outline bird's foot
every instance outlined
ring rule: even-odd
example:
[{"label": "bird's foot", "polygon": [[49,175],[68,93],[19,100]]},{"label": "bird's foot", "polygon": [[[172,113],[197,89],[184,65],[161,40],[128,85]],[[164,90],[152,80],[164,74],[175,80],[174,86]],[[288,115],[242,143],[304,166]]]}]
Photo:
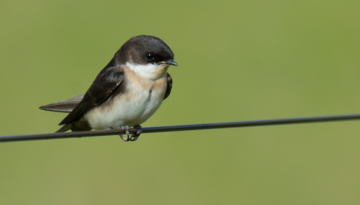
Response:
[{"label": "bird's foot", "polygon": [[[142,132],[142,127],[140,125],[136,125],[132,128],[136,129],[136,132],[130,135],[129,128],[129,126],[125,125],[126,126],[121,126],[116,129],[121,129],[125,131],[125,137],[123,134],[119,134],[122,140],[126,142],[131,141],[136,141]],[[106,130],[110,130],[113,129],[112,127],[108,126],[106,126]]]},{"label": "bird's foot", "polygon": [[125,131],[126,136],[123,136],[123,134],[119,134],[122,140],[126,142],[130,141],[131,140],[129,130],[129,126],[125,125],[126,126],[121,126],[117,128],[120,129],[121,129]]},{"label": "bird's foot", "polygon": [[130,141],[136,141],[142,132],[142,127],[140,125],[136,125],[132,128],[136,129],[136,132],[135,133],[131,135]]},{"label": "bird's foot", "polygon": [[106,130],[112,130],[114,129],[110,126],[106,126],[105,129]]}]

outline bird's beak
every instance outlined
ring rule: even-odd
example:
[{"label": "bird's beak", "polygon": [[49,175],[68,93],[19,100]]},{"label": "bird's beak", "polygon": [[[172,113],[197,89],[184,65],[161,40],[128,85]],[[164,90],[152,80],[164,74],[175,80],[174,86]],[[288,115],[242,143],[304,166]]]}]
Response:
[{"label": "bird's beak", "polygon": [[159,62],[158,64],[164,64],[178,66],[178,65],[173,59],[169,59],[169,60]]}]

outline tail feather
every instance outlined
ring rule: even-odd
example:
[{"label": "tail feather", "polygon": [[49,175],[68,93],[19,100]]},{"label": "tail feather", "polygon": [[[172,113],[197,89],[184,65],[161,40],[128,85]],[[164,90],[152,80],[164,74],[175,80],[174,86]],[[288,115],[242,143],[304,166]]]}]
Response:
[{"label": "tail feather", "polygon": [[72,128],[72,123],[68,123],[70,124],[66,124],[63,126],[57,131],[55,132],[65,132],[70,129]]}]

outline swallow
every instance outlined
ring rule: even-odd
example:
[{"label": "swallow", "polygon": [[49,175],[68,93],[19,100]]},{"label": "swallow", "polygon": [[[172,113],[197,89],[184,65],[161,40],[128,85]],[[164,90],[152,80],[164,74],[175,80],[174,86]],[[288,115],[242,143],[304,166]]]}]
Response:
[{"label": "swallow", "polygon": [[[177,66],[178,65],[174,60],[174,54],[168,45],[158,38],[153,36],[142,35],[130,38],[115,54],[109,63],[98,74],[86,93],[69,99],[46,105],[39,107],[43,110],[70,113],[58,124],[63,126],[56,132],[77,131],[101,130],[110,129],[124,129],[126,132],[126,136],[120,135],[124,141],[136,141],[141,133],[141,124],[151,117],[160,106],[165,99],[170,95],[173,82],[168,70],[169,66]],[[138,131],[129,137],[129,127],[133,127]]]}]

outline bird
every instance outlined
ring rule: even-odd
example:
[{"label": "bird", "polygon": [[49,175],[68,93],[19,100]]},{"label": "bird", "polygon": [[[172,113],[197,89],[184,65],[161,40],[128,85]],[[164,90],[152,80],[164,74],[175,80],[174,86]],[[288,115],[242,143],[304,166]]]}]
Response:
[{"label": "bird", "polygon": [[[160,106],[165,99],[169,97],[172,89],[173,81],[168,71],[169,66],[179,66],[174,60],[174,54],[168,45],[158,37],[147,35],[140,35],[131,38],[123,44],[110,61],[99,73],[91,85],[85,93],[66,100],[64,100],[39,107],[40,109],[49,111],[70,113],[59,123],[63,126],[56,132],[77,131],[101,130],[114,129],[124,129],[127,136],[119,135],[123,141],[136,141],[141,133],[142,129],[141,124],[150,118]],[[131,126],[137,131],[130,136],[128,131]]]}]

